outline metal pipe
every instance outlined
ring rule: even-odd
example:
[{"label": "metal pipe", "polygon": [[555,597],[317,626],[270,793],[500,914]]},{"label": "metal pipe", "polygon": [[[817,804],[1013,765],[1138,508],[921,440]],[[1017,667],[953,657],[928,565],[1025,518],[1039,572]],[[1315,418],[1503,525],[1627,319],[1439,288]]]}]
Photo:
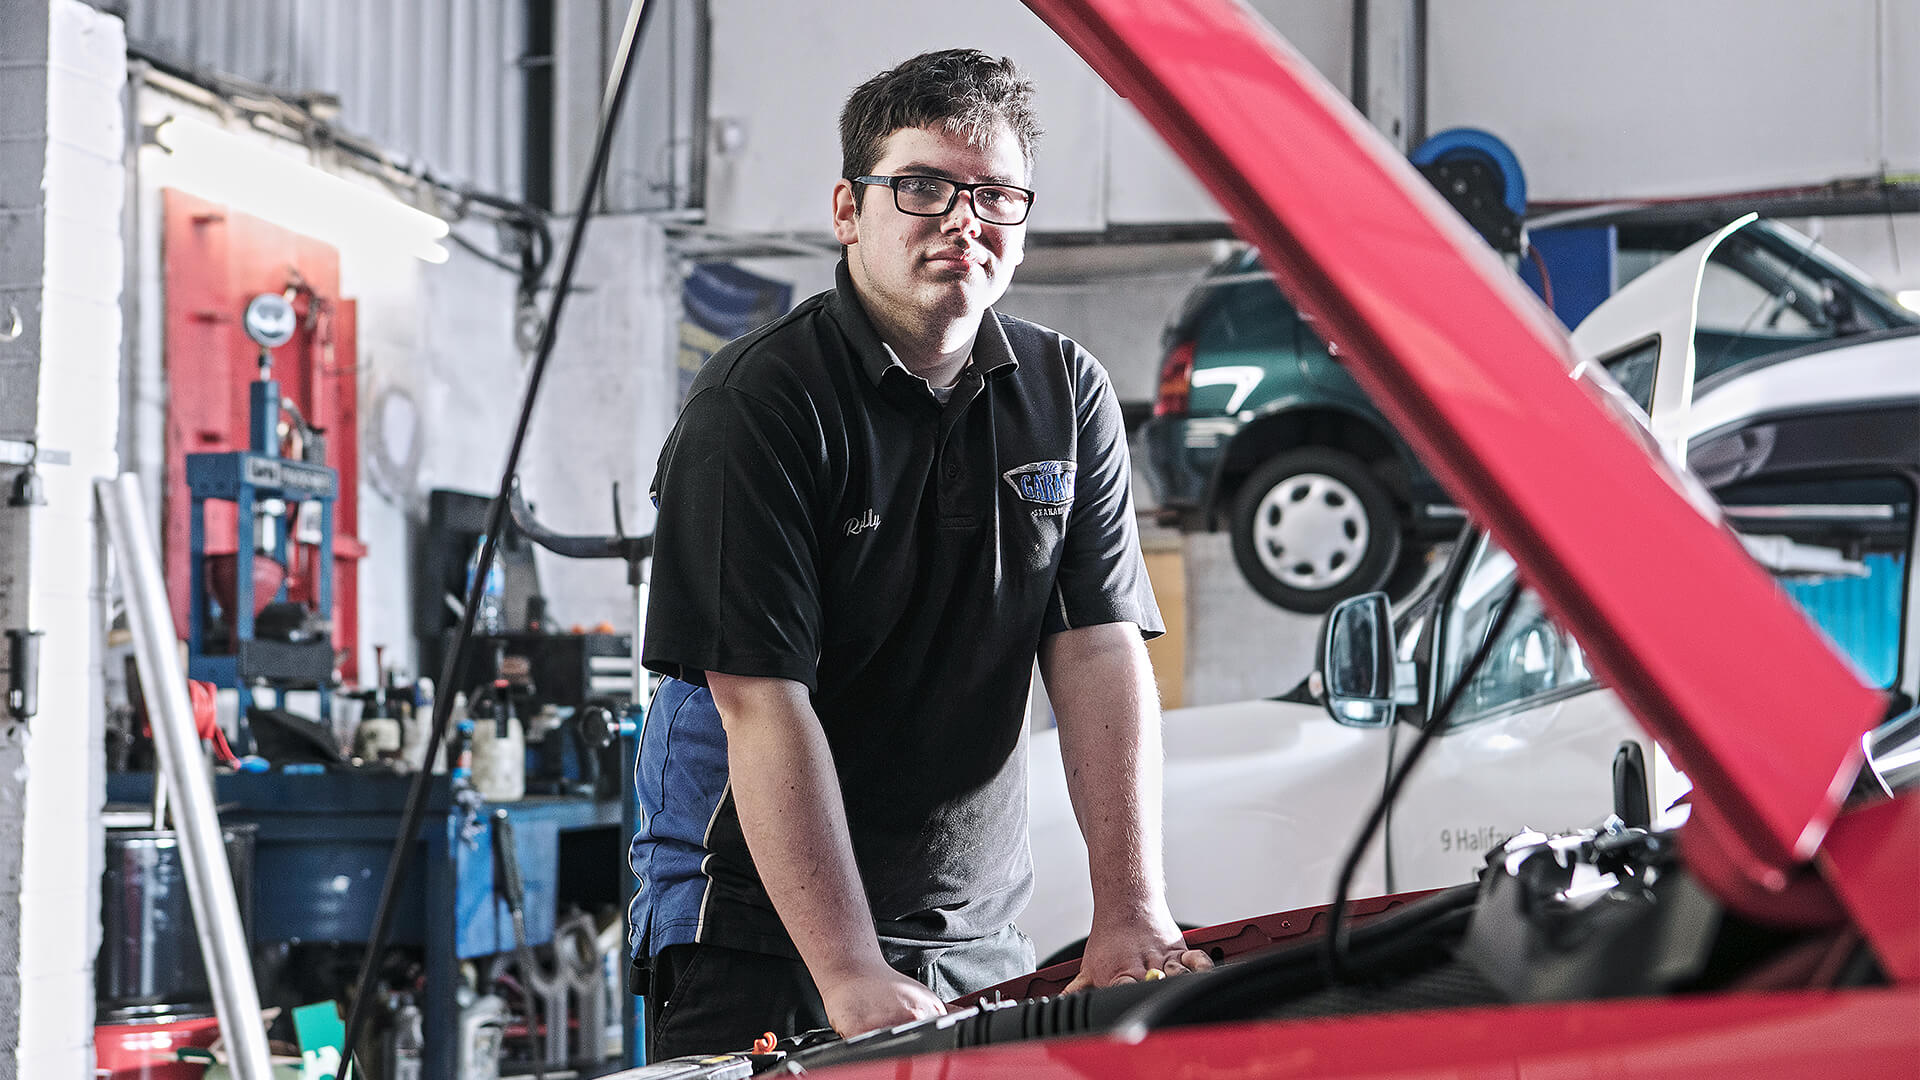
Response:
[{"label": "metal pipe", "polygon": [[159,831],[167,829],[168,795],[165,772],[156,772],[153,779],[152,810],[152,830]]},{"label": "metal pipe", "polygon": [[237,1080],[272,1080],[268,1047],[249,955],[210,780],[201,766],[204,760],[185,678],[177,657],[176,637],[159,561],[152,546],[138,475],[126,472],[113,481],[96,481],[96,492],[118,564],[143,693],[149,709],[159,766],[175,803],[176,831],[199,943],[223,1036],[229,1049],[229,1067]]}]

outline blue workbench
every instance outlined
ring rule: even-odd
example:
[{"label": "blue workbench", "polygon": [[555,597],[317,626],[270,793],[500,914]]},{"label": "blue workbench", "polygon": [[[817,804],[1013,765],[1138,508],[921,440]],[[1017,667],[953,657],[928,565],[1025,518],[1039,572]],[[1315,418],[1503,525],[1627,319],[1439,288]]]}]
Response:
[{"label": "blue workbench", "polygon": [[[529,946],[552,941],[565,860],[590,860],[589,877],[610,871],[618,895],[592,898],[625,905],[632,893],[623,800],[531,796],[519,801],[486,805],[470,828],[445,776],[433,777],[413,865],[397,903],[391,944],[418,946],[425,952],[427,990],[421,1000],[426,1035],[425,1076],[430,1080],[454,1080],[457,1007],[453,999],[461,961],[514,950],[513,929],[504,901],[496,894],[490,816],[496,805],[509,813],[526,893],[526,932]],[[368,938],[410,777],[342,769],[322,772],[219,775],[214,779],[223,822],[256,825],[252,938],[257,942],[294,941],[364,942]],[[141,772],[108,775],[108,801],[150,803],[152,776]],[[626,1063],[637,1064],[640,1056],[630,1047]]]}]

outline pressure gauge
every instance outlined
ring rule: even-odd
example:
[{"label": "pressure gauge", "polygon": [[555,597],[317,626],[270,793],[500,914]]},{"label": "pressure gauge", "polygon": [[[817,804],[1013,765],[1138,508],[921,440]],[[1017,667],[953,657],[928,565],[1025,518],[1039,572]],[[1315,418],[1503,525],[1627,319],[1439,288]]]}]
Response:
[{"label": "pressure gauge", "polygon": [[293,337],[297,320],[292,304],[280,293],[261,293],[250,300],[244,313],[244,330],[250,338],[263,347],[273,348],[287,343]]}]

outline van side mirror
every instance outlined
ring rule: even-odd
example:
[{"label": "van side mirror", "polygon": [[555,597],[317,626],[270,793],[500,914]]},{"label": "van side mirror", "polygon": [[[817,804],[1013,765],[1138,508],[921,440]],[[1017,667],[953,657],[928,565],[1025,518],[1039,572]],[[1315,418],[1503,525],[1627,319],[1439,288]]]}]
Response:
[{"label": "van side mirror", "polygon": [[1920,778],[1920,707],[1882,723],[1864,737],[1866,765],[1881,788],[1891,797],[1911,789]]},{"label": "van side mirror", "polygon": [[1388,599],[1385,593],[1371,592],[1343,600],[1330,611],[1323,625],[1317,665],[1325,691],[1325,707],[1337,722],[1354,726],[1385,726],[1394,716],[1396,673],[1393,631]]}]

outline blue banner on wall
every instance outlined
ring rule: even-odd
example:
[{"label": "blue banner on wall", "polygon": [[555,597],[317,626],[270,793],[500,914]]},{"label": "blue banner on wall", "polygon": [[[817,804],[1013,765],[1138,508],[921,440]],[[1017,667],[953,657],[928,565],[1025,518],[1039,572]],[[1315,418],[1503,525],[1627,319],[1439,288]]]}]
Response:
[{"label": "blue banner on wall", "polygon": [[699,369],[711,355],[730,341],[786,313],[791,306],[792,285],[764,278],[727,263],[707,263],[697,265],[683,284],[683,309],[676,360],[680,403],[684,403]]},{"label": "blue banner on wall", "polygon": [[[1617,233],[1613,226],[1585,228],[1558,228],[1531,232],[1528,238],[1547,268],[1553,296],[1552,309],[1566,327],[1573,328],[1612,294],[1616,275]],[[1544,295],[1539,269],[1530,259],[1522,258],[1519,265],[1519,276],[1538,295]]]}]

